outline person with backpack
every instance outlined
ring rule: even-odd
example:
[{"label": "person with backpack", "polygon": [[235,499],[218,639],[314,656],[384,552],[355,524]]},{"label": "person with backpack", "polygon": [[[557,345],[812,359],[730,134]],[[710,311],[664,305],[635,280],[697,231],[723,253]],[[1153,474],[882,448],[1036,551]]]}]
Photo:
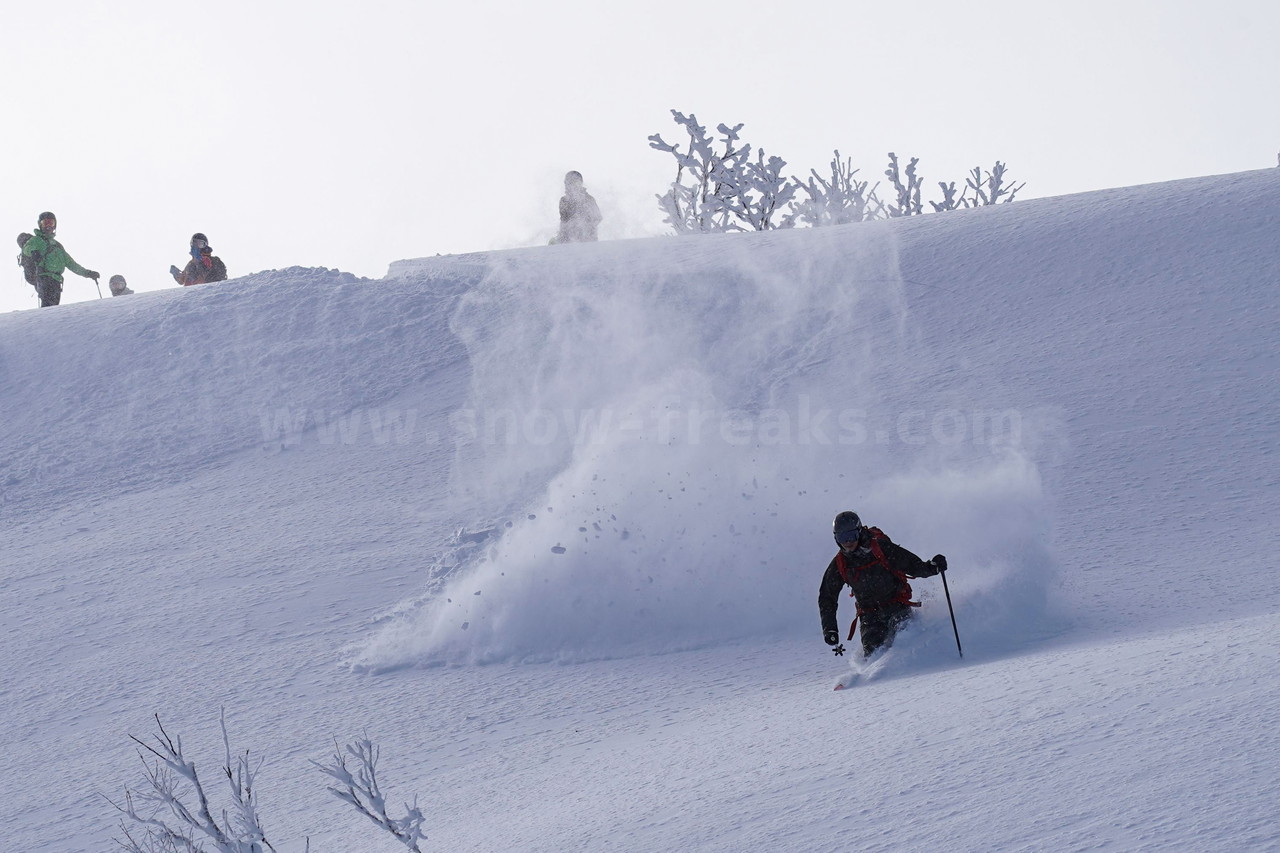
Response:
[{"label": "person with backpack", "polygon": [[213,255],[206,235],[198,232],[191,237],[189,252],[192,258],[181,271],[174,265],[169,268],[174,278],[180,285],[187,286],[227,280],[227,269],[221,259]]},{"label": "person with backpack", "polygon": [[19,235],[21,254],[19,259],[23,266],[26,280],[35,286],[41,307],[58,306],[63,288],[63,273],[68,269],[80,276],[97,281],[100,277],[98,272],[82,267],[67,252],[56,238],[57,219],[53,213],[46,211],[39,214],[36,233]]},{"label": "person with backpack", "polygon": [[890,646],[899,630],[913,616],[912,608],[921,606],[911,600],[912,592],[908,579],[935,576],[947,570],[946,557],[940,554],[927,562],[892,541],[878,528],[864,526],[856,512],[846,511],[835,516],[833,531],[839,550],[826,569],[820,588],[818,602],[824,641],[830,646],[837,646],[837,655],[843,652],[837,624],[838,599],[845,585],[849,586],[856,603],[856,616],[848,634],[851,641],[855,625],[861,624],[860,637],[865,657],[880,648]]},{"label": "person with backpack", "polygon": [[598,239],[597,230],[602,217],[596,201],[585,189],[581,172],[571,171],[565,175],[565,193],[559,203],[560,226],[553,243],[594,242]]}]

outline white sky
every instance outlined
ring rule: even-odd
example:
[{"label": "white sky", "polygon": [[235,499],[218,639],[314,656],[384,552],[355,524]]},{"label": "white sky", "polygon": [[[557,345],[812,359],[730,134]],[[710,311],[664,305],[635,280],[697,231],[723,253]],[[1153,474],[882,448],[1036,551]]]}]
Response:
[{"label": "white sky", "polygon": [[[1275,166],[1280,142],[1280,4],[1250,1],[1116,0],[1056,4],[1021,2],[790,2],[643,4],[554,0],[436,5],[413,0],[334,4],[242,2],[190,5],[147,0],[71,1],[6,9],[0,197],[9,232],[31,230],[41,209],[58,213],[60,238],[77,261],[107,276],[121,272],[138,291],[175,286],[166,268],[185,263],[189,234],[203,230],[234,276],[293,265],[326,266],[378,278],[395,259],[546,243],[553,232],[563,172],[578,168],[603,207],[602,239],[665,233],[653,199],[675,175],[671,157],[649,149],[648,134],[680,139],[669,109],[695,113],[704,124],[745,122],[743,138],[787,159],[794,175],[825,168],[835,147],[877,181],[889,150],[918,158],[928,187],[1003,159],[1027,198]],[[31,289],[14,262],[0,287],[0,310],[35,307]],[[98,298],[93,283],[69,274],[64,303]]]}]

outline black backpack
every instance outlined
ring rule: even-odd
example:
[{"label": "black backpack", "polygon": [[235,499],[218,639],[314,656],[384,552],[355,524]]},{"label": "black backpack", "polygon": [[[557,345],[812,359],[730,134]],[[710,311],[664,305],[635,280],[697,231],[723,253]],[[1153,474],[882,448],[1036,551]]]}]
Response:
[{"label": "black backpack", "polygon": [[[39,262],[38,258],[20,253],[17,258],[18,262],[23,268],[25,280],[30,284],[35,285],[37,282],[37,266]],[[25,232],[18,234],[17,241],[20,248],[24,248],[27,241],[34,235]]]}]

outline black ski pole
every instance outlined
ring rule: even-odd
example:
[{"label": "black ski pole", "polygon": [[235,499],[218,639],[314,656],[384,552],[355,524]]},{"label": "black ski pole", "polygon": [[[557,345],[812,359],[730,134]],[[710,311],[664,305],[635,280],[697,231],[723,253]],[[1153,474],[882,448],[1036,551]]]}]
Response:
[{"label": "black ski pole", "polygon": [[963,659],[963,654],[957,628],[948,586],[945,574],[945,571],[940,573],[942,580],[945,594],[956,640],[959,656]]}]

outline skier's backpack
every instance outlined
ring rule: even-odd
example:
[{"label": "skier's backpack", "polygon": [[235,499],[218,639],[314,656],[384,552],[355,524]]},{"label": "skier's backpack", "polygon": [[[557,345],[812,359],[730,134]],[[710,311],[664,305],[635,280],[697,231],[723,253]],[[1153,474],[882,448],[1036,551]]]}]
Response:
[{"label": "skier's backpack", "polygon": [[[37,282],[37,266],[38,262],[36,258],[32,256],[20,253],[17,258],[18,262],[23,268],[25,280],[30,284],[35,285]],[[17,240],[20,249],[24,247],[27,242],[34,235],[24,232],[18,235]]]},{"label": "skier's backpack", "polygon": [[[873,567],[882,567],[893,575],[899,583],[899,590],[893,599],[893,603],[914,607],[921,607],[920,602],[911,601],[912,591],[907,575],[894,568],[883,551],[881,544],[882,538],[887,538],[879,528],[868,526],[869,544],[873,559],[864,565],[849,569],[843,551],[837,554],[836,559],[837,568],[844,582],[850,586],[850,595],[852,596],[853,581],[859,573]],[[860,616],[865,615],[868,611],[859,603],[857,607],[857,614],[850,628],[849,639],[852,640]]]}]

